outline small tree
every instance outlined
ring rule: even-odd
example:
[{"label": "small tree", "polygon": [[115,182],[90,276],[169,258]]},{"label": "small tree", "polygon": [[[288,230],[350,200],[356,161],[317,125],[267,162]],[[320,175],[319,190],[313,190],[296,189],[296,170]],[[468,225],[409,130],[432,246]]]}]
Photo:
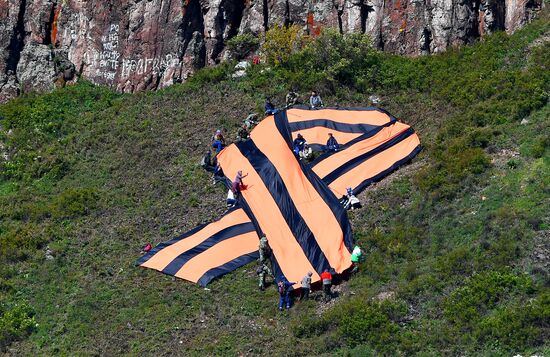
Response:
[{"label": "small tree", "polygon": [[262,52],[265,56],[267,63],[274,65],[281,65],[285,63],[290,59],[291,55],[299,51],[303,46],[306,40],[300,27],[296,25],[286,27],[280,25],[276,25],[265,33],[265,40],[261,47]]}]

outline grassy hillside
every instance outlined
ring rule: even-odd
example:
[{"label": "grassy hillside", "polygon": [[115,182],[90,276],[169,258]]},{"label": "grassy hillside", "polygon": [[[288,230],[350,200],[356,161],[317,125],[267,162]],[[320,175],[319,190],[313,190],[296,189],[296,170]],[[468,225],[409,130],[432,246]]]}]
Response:
[{"label": "grassy hillside", "polygon": [[[0,162],[0,351],[15,355],[323,355],[505,355],[537,353],[550,356],[550,177],[550,18],[547,14],[511,37],[500,32],[475,45],[439,55],[414,59],[397,57],[374,51],[363,37],[327,33],[314,42],[303,41],[285,58],[252,68],[245,79],[230,79],[230,64],[199,72],[191,81],[158,92],[123,95],[84,82],[44,95],[26,95],[0,107],[0,138],[9,158]],[[315,86],[329,105],[366,106],[371,93],[382,97],[380,105],[418,130],[425,149],[412,163],[360,195],[366,207],[350,214],[356,240],[367,250],[367,259],[356,276],[337,287],[338,297],[328,306],[316,300],[298,304],[287,313],[276,311],[276,289],[258,292],[253,266],[247,266],[212,283],[207,289],[132,265],[146,242],[158,243],[219,216],[224,211],[224,188],[213,185],[197,163],[216,127],[235,134],[238,124],[248,113],[261,108],[264,94],[271,94],[281,104],[290,85],[305,93]]]}]

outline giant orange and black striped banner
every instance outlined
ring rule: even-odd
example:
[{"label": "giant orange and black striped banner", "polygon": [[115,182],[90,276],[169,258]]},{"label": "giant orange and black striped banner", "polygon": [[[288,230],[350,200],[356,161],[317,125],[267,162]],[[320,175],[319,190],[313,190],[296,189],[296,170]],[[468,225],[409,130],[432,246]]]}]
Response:
[{"label": "giant orange and black striped banner", "polygon": [[[376,108],[360,108],[311,110],[304,108],[293,108],[265,118],[252,132],[249,140],[228,146],[217,156],[224,173],[230,180],[240,171],[248,175],[244,181],[246,187],[240,196],[237,208],[230,210],[218,221],[202,226],[158,246],[138,261],[139,265],[205,285],[213,279],[257,259],[258,237],[265,233],[273,252],[272,261],[276,277],[283,275],[291,281],[299,281],[309,271],[313,272],[313,282],[318,281],[320,273],[327,268],[341,273],[351,266],[350,253],[353,243],[351,228],[345,211],[338,201],[345,193],[347,187],[353,187],[356,195],[370,184],[381,179],[414,157],[420,150],[420,141],[411,127],[399,121],[383,110]],[[340,151],[323,154],[308,165],[294,156],[292,142],[299,132],[313,148],[321,149],[331,132],[341,145]]]}]

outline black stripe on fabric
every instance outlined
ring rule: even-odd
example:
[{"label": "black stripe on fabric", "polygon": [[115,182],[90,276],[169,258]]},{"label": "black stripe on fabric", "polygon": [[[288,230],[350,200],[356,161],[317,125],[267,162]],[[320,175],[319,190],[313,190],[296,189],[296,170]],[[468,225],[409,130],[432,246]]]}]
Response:
[{"label": "black stripe on fabric", "polygon": [[315,152],[322,152],[324,149],[326,145],[320,144],[309,144],[308,142],[309,147]]},{"label": "black stripe on fabric", "polygon": [[281,112],[278,112],[274,117],[275,125],[278,130],[280,134],[286,142],[288,147],[292,152],[293,150],[293,142],[292,135],[288,127],[288,118],[285,111]]},{"label": "black stripe on fabric", "polygon": [[[259,239],[263,234],[263,232],[257,220],[249,206],[247,202],[243,199],[243,195],[239,195],[238,203],[243,209],[250,219],[255,228],[257,234]],[[271,270],[272,268],[273,276],[275,277],[275,281],[278,282],[283,274],[279,264],[278,263],[275,256],[271,254],[270,258],[272,265]],[[256,257],[257,260],[259,258],[259,254]]]},{"label": "black stripe on fabric", "polygon": [[232,260],[218,267],[209,270],[198,280],[198,284],[203,287],[204,287],[211,282],[211,280],[231,272],[242,266],[254,261],[259,258],[259,254],[257,251],[252,253],[246,254]]},{"label": "black stripe on fabric", "polygon": [[291,132],[296,132],[302,130],[310,129],[316,127],[324,127],[333,130],[346,133],[364,133],[375,129],[378,125],[362,124],[354,124],[342,123],[338,122],[328,119],[313,119],[311,120],[289,123],[289,128]]},{"label": "black stripe on fabric", "polygon": [[168,241],[159,244],[147,253],[141,257],[136,261],[135,265],[141,265],[145,263],[157,253],[161,250],[171,245],[196,233],[201,230],[209,224],[202,224],[189,231],[178,236]]},{"label": "black stripe on fabric", "polygon": [[343,151],[357,143],[372,137],[379,133],[383,128],[393,125],[396,122],[393,118],[391,121],[383,125],[379,126],[372,130],[352,140],[345,144],[340,146],[339,150],[335,152],[327,152],[322,154],[312,162],[310,164],[311,169],[320,162],[329,157],[339,152]]},{"label": "black stripe on fabric", "polygon": [[414,131],[411,127],[393,138],[389,140],[377,147],[346,162],[342,165],[334,170],[330,173],[323,177],[323,181],[328,185],[329,185],[341,176],[350,171],[354,168],[358,166],[365,161],[379,154],[385,150],[393,146],[414,134]]},{"label": "black stripe on fabric", "polygon": [[356,195],[360,193],[370,185],[375,182],[379,181],[413,159],[422,149],[421,145],[418,145],[411,153],[402,159],[396,162],[390,167],[371,178],[367,179],[358,185],[353,191],[354,195]]},{"label": "black stripe on fabric", "polygon": [[[305,164],[303,160],[298,160],[300,166],[304,174],[322,198],[325,203],[330,209],[338,222],[344,235],[344,244],[351,253],[353,246],[353,238],[350,224],[345,210],[336,198],[332,192],[322,179],[313,172],[309,166]],[[292,137],[288,125],[288,119],[286,112],[282,112],[275,116],[275,123],[278,130],[285,139],[291,148]],[[317,270],[318,274],[324,270]],[[322,269],[330,268],[328,266]]]},{"label": "black stripe on fabric", "polygon": [[247,159],[258,174],[273,198],[293,235],[302,249],[304,254],[316,270],[322,269],[328,267],[328,261],[314,237],[308,225],[298,211],[279,173],[269,159],[259,149],[251,139],[250,141],[238,143],[237,146],[240,151]]},{"label": "black stripe on fabric", "polygon": [[166,266],[162,271],[164,273],[170,275],[175,275],[182,267],[186,263],[191,259],[204,252],[208,249],[224,240],[232,238],[239,235],[255,231],[253,224],[249,222],[247,223],[243,223],[228,227],[214,234],[196,246],[179,255]]}]

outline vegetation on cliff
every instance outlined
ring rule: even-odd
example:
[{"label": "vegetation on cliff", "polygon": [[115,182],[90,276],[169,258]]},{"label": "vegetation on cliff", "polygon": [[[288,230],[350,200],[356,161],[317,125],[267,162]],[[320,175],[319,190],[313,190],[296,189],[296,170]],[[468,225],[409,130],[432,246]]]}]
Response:
[{"label": "vegetation on cliff", "polygon": [[[81,354],[294,355],[334,354],[360,356],[372,354],[403,355],[455,355],[550,354],[550,137],[550,56],[550,18],[547,14],[512,36],[500,32],[472,46],[429,57],[403,58],[375,51],[364,37],[326,32],[317,39],[294,41],[289,56],[273,57],[270,63],[250,67],[245,78],[231,79],[231,63],[198,72],[189,82],[156,92],[125,95],[84,82],[43,95],[27,94],[0,107],[0,138],[9,159],[0,162],[0,348],[15,354]],[[282,104],[289,87],[297,88],[303,98],[315,87],[329,105],[366,106],[372,93],[381,98],[381,106],[416,128],[425,148],[415,161],[359,196],[366,208],[350,213],[356,239],[368,254],[357,275],[337,288],[339,296],[327,307],[317,300],[298,304],[286,314],[276,311],[276,291],[257,292],[255,270],[249,265],[210,284],[209,290],[133,266],[144,242],[161,242],[223,213],[224,189],[212,185],[197,163],[216,127],[235,134],[239,122],[252,110],[260,110],[266,93]],[[272,33],[272,41],[287,40],[285,33]]]}]

